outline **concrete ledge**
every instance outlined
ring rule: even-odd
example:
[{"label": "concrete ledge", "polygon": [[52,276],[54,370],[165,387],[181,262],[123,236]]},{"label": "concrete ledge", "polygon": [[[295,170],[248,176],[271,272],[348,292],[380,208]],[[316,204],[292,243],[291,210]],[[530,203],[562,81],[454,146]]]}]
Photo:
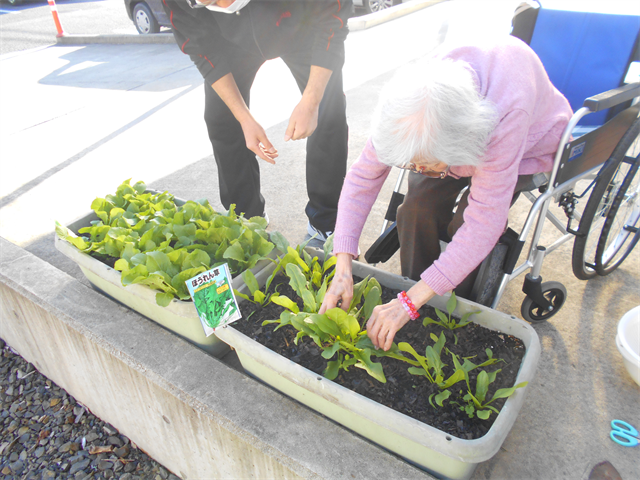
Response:
[{"label": "concrete ledge", "polygon": [[175,39],[172,33],[160,33],[150,35],[128,34],[107,34],[83,35],[65,34],[56,38],[57,44],[62,45],[100,44],[175,44]]},{"label": "concrete ledge", "polygon": [[432,477],[315,413],[208,355],[148,320],[102,296],[39,258],[0,238],[1,337],[39,370],[66,390],[95,414],[116,427],[150,455],[183,479],[238,478],[345,478],[358,479],[389,478],[426,479]]},{"label": "concrete ledge", "polygon": [[387,9],[377,12],[357,17],[353,17],[349,19],[348,24],[350,32],[365,30],[404,16],[447,0],[415,0],[411,2],[402,3]]}]

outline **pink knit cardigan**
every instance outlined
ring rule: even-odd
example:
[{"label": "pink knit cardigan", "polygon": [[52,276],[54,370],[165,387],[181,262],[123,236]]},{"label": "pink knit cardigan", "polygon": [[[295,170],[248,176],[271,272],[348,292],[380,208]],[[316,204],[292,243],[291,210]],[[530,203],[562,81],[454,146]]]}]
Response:
[{"label": "pink knit cardigan", "polygon": [[[442,47],[433,55],[467,62],[476,75],[476,80],[480,93],[496,105],[500,120],[491,137],[480,167],[451,167],[450,174],[455,177],[471,177],[469,203],[463,214],[464,223],[437,261],[421,274],[422,278],[439,296],[453,289],[482,262],[497,242],[507,222],[510,203],[518,176],[550,171],[561,135],[572,114],[569,104],[562,94],[552,85],[537,55],[523,42],[511,36],[489,39],[470,45]],[[370,139],[359,157],[346,176],[339,203],[334,242],[334,253],[345,252],[357,256],[359,238],[366,219],[391,168],[378,161],[375,149]]]}]

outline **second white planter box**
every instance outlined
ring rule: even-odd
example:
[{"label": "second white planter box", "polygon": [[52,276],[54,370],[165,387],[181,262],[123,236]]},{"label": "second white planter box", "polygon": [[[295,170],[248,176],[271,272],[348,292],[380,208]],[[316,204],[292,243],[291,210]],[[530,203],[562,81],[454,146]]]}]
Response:
[{"label": "second white planter box", "polygon": [[[156,303],[156,291],[146,286],[134,284],[124,287],[121,282],[121,273],[87,254],[83,253],[66,241],[55,235],[55,245],[58,250],[77,264],[91,284],[96,288],[121,303],[159,324],[210,354],[220,358],[229,351],[228,345],[218,339],[215,334],[206,337],[193,302],[173,299],[169,306],[163,308]],[[90,221],[99,219],[94,212],[90,212],[67,226],[70,234],[90,225]],[[241,276],[237,275],[232,282],[233,288],[243,291],[246,287]],[[256,274],[273,263],[269,260],[262,260],[251,270]],[[275,252],[270,256],[275,258]]]}]

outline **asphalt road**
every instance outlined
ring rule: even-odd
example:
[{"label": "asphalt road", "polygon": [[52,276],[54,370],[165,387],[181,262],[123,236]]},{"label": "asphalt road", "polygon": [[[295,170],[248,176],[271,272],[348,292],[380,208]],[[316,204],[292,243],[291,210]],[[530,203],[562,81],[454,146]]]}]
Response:
[{"label": "asphalt road", "polygon": [[[26,0],[21,6],[12,6],[6,3],[0,3],[0,55],[41,47],[55,43],[57,32],[50,9],[46,0]],[[122,0],[57,0],[56,3],[62,25],[66,33],[78,34],[136,33],[136,29],[128,17]]]}]

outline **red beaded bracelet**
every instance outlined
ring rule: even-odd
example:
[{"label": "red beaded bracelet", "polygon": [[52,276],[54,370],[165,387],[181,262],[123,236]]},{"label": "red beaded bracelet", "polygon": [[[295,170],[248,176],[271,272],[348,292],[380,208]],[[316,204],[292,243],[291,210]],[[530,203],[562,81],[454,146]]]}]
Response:
[{"label": "red beaded bracelet", "polygon": [[398,299],[408,314],[411,320],[417,320],[420,316],[415,306],[408,296],[405,291],[401,291],[397,296]]}]

